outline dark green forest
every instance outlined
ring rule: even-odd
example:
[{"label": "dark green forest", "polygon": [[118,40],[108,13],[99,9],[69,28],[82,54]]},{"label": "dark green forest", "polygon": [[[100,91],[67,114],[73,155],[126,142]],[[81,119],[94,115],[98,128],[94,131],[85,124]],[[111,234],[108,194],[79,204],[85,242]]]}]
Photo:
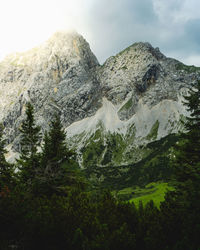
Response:
[{"label": "dark green forest", "polygon": [[[185,98],[185,104],[191,115],[184,120],[185,130],[178,135],[173,143],[173,157],[166,162],[161,156],[157,159],[163,171],[154,168],[152,164],[147,164],[147,160],[139,164],[136,169],[137,178],[133,174],[128,183],[136,182],[139,176],[141,177],[138,184],[142,185],[154,180],[158,176],[173,183],[173,191],[168,191],[165,196],[165,200],[157,207],[152,200],[145,205],[141,201],[138,207],[127,201],[121,201],[108,190],[93,185],[78,165],[75,153],[67,147],[65,134],[58,114],[56,114],[47,131],[42,135],[41,128],[35,124],[34,108],[30,102],[26,104],[26,117],[20,128],[20,135],[19,156],[15,164],[8,163],[5,158],[6,150],[6,140],[3,126],[0,127],[0,249],[5,250],[11,249],[30,250],[62,250],[66,249],[89,250],[124,250],[132,249],[145,250],[196,250],[200,249],[200,109],[200,82],[194,87]],[[160,143],[156,149],[161,152]],[[167,143],[171,143],[172,139],[168,138]],[[145,177],[144,172],[149,174]]]}]

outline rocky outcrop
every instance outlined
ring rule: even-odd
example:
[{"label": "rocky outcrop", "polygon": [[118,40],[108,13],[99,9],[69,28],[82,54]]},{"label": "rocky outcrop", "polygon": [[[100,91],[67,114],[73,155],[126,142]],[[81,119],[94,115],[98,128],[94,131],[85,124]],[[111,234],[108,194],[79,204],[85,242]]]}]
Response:
[{"label": "rocky outcrop", "polygon": [[[149,43],[135,43],[115,56],[110,57],[104,64],[100,65],[84,38],[76,33],[57,33],[42,45],[25,53],[18,53],[7,57],[0,64],[0,83],[1,87],[0,98],[0,119],[5,125],[8,142],[14,151],[18,151],[18,130],[24,117],[25,103],[30,100],[34,105],[37,123],[42,127],[43,131],[48,128],[48,124],[55,112],[59,112],[63,125],[66,129],[70,145],[78,150],[80,163],[84,161],[84,155],[90,154],[83,149],[90,148],[90,144],[94,143],[101,144],[101,153],[97,152],[98,165],[104,165],[108,152],[117,149],[122,163],[126,163],[127,155],[133,154],[138,146],[163,137],[180,129],[180,118],[187,113],[181,102],[181,93],[186,92],[188,87],[195,83],[200,77],[200,69],[193,66],[187,66],[174,59],[165,57],[158,48],[154,49]],[[117,140],[114,147],[109,147],[115,136]],[[116,165],[120,163],[119,156]]]},{"label": "rocky outcrop", "polygon": [[101,68],[99,71],[99,79],[104,95],[114,104],[118,107],[124,103],[124,105],[118,112],[120,119],[125,120],[131,118],[132,115],[136,113],[139,101],[140,100],[150,108],[157,104],[161,101],[166,99],[169,100],[178,100],[178,94],[180,93],[180,89],[186,88],[195,82],[199,76],[198,68],[196,68],[196,72],[189,72],[180,68],[180,62],[174,59],[167,58],[160,52],[158,48],[154,49],[149,43],[136,43],[131,46],[114,57],[110,57]]},{"label": "rocky outcrop", "polygon": [[142,150],[143,146],[153,141],[158,140],[170,134],[175,133],[182,129],[182,125],[181,121],[185,115],[189,115],[182,103],[182,95],[187,93],[187,88],[196,83],[200,76],[200,69],[198,68],[184,65],[174,59],[165,57],[158,48],[154,49],[149,43],[136,43],[115,56],[111,57],[101,66],[97,67],[97,78],[100,84],[103,100],[102,107],[98,110],[94,116],[86,118],[78,122],[74,123],[66,129],[69,141],[78,148],[80,164],[85,167],[92,166],[114,166],[125,165],[140,161],[145,156],[146,152]]},{"label": "rocky outcrop", "polygon": [[[6,128],[6,132],[8,136],[9,143],[13,142],[14,138],[18,136],[18,129],[24,116],[25,104],[29,100],[34,104],[36,115],[36,119],[38,123],[44,130],[48,128],[48,123],[55,112],[59,112],[64,126],[68,126],[75,121],[93,115],[100,105],[100,86],[96,78],[95,69],[98,65],[98,61],[91,51],[88,44],[83,37],[75,33],[56,33],[54,36],[41,46],[25,53],[19,53],[7,57],[0,65],[0,82],[1,88],[0,117]],[[17,141],[16,139],[14,145],[17,150]]]}]

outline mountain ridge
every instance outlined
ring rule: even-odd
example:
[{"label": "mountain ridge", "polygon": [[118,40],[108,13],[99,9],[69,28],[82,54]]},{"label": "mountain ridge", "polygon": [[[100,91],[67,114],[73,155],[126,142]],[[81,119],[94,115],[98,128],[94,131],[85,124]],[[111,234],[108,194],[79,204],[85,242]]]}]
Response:
[{"label": "mountain ridge", "polygon": [[[134,154],[137,147],[162,138],[172,133],[176,133],[180,128],[180,120],[187,112],[181,103],[182,93],[187,93],[187,89],[200,78],[200,68],[187,66],[172,58],[168,58],[161,53],[158,48],[154,49],[149,43],[135,43],[116,55],[107,59],[103,65],[99,65],[98,61],[83,37],[76,33],[56,33],[47,42],[33,50],[12,56],[7,57],[0,65],[0,83],[2,87],[0,108],[1,112],[0,118],[3,122],[10,147],[14,151],[19,151],[19,134],[18,129],[24,117],[25,103],[30,100],[35,108],[35,114],[37,122],[42,128],[43,132],[48,128],[48,124],[55,112],[60,114],[62,123],[66,130],[70,147],[78,148],[79,161],[83,167],[86,167],[84,149],[90,144],[101,142],[100,151],[96,153],[97,161],[93,163],[104,167],[104,159],[108,154],[110,149],[115,156],[117,148],[119,156],[116,162],[109,158],[112,165],[119,165],[121,156],[121,164],[126,164],[126,154]],[[119,144],[111,150],[108,145],[114,137],[118,138],[116,143]],[[99,138],[94,134],[99,133]],[[83,128],[81,132],[78,126]]]}]

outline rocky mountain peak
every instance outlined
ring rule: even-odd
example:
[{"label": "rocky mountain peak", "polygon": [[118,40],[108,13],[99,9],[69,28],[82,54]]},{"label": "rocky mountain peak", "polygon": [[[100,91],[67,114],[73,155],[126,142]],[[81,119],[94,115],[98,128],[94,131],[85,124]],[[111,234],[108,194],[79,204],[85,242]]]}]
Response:
[{"label": "rocky mountain peak", "polygon": [[[25,104],[29,101],[33,103],[35,108],[38,124],[45,130],[48,126],[48,122],[52,119],[52,115],[56,112],[60,112],[62,118],[63,124],[68,125],[75,121],[94,113],[97,109],[98,105],[97,99],[99,86],[94,75],[95,69],[99,64],[96,58],[90,49],[89,45],[82,36],[74,32],[70,33],[62,32],[57,32],[45,43],[29,51],[8,56],[5,60],[0,63],[0,77],[1,91],[0,96],[1,100],[0,105],[0,118],[3,122],[6,128],[10,144],[17,136],[19,127],[23,118],[25,109]],[[95,105],[91,104],[95,101]]]},{"label": "rocky mountain peak", "polygon": [[161,101],[165,99],[174,100],[178,100],[177,94],[181,88],[186,87],[189,82],[194,82],[197,77],[198,67],[193,69],[182,64],[174,59],[168,58],[162,54],[158,48],[153,48],[151,44],[140,42],[139,43],[135,43],[116,55],[109,58],[104,64],[99,71],[99,77],[103,93],[104,96],[115,105],[119,107],[119,112],[120,119],[125,120],[130,118],[137,112],[139,100],[141,100],[151,108],[156,105]]},{"label": "rocky mountain peak", "polygon": [[64,32],[56,32],[44,45],[43,49],[51,51],[51,55],[56,55],[57,57],[66,58],[70,58],[68,57],[74,58],[72,59],[77,58],[80,62],[84,64],[90,68],[97,66],[99,64],[97,59],[91,51],[90,48],[89,44],[87,42],[81,35],[74,31],[72,32],[66,32],[62,31]]},{"label": "rocky mountain peak", "polygon": [[155,60],[161,60],[165,58],[166,58],[160,51],[158,47],[156,48],[153,47],[150,43],[146,42],[137,42],[139,43],[135,43],[131,46],[136,50],[134,51],[138,50],[142,53],[150,54],[148,53],[153,54],[151,55],[157,59]]},{"label": "rocky mountain peak", "polygon": [[0,69],[4,67],[6,71],[8,66],[15,68],[30,68],[34,71],[43,71],[47,69],[49,65],[56,62],[64,60],[71,64],[76,63],[82,63],[86,67],[92,68],[99,64],[96,58],[92,52],[91,52],[89,44],[86,41],[82,36],[75,32],[56,32],[53,36],[44,43],[37,47],[25,52],[12,54],[6,57],[4,61],[0,65]]},{"label": "rocky mountain peak", "polygon": [[[45,43],[29,51],[8,56],[5,60],[0,63],[0,83],[1,87],[0,98],[0,120],[4,123],[9,144],[14,151],[19,149],[19,127],[24,117],[25,111],[25,105],[29,100],[34,106],[37,123],[41,126],[43,131],[47,129],[54,113],[59,112],[62,123],[66,129],[72,148],[74,140],[80,151],[93,141],[104,144],[99,146],[103,150],[102,157],[106,156],[108,148],[106,140],[96,136],[106,137],[108,133],[113,139],[116,134],[125,148],[127,139],[130,145],[129,149],[147,142],[161,138],[178,130],[180,117],[186,113],[182,107],[179,94],[200,77],[199,68],[187,66],[174,59],[167,58],[157,48],[153,48],[149,43],[137,42],[116,55],[109,58],[103,65],[99,65],[98,61],[90,49],[89,45],[82,36],[75,32],[57,32]],[[125,163],[126,157],[122,154],[121,158]],[[128,148],[121,151],[126,155]]]}]

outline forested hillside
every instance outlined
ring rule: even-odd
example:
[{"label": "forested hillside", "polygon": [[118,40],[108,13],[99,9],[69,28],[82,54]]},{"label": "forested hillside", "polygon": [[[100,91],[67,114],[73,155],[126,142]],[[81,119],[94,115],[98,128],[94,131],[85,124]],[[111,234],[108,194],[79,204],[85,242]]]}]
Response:
[{"label": "forested hillside", "polygon": [[[200,157],[200,81],[196,86],[190,89],[189,93],[185,98],[185,105],[190,114],[184,121],[185,130],[171,142],[171,138],[162,141],[167,150],[172,146],[170,150],[171,158],[167,162],[163,152],[159,151],[161,156],[157,158],[150,153],[147,159],[140,163],[140,167],[135,167],[138,182],[134,176],[134,171],[126,184],[143,185],[155,179],[169,181],[173,187],[165,196],[165,200],[157,207],[152,200],[144,205],[141,201],[137,207],[134,202],[122,201],[113,193],[108,190],[103,190],[101,185],[95,185],[93,180],[87,177],[76,162],[75,152],[66,147],[66,137],[58,114],[55,114],[48,129],[42,137],[41,128],[35,123],[34,108],[30,102],[26,106],[26,115],[20,127],[19,156],[13,164],[7,162],[5,157],[6,151],[5,147],[6,143],[3,126],[0,126],[0,249],[4,250],[11,249],[47,249],[51,250],[74,249],[121,249],[136,249],[147,250],[151,249],[178,250],[187,249],[196,250],[200,248]],[[159,145],[154,145],[155,149],[159,150]],[[159,164],[163,171],[158,171]],[[148,176],[143,174],[148,171]],[[150,151],[152,145],[148,145]],[[155,175],[155,169],[159,172]]]}]

